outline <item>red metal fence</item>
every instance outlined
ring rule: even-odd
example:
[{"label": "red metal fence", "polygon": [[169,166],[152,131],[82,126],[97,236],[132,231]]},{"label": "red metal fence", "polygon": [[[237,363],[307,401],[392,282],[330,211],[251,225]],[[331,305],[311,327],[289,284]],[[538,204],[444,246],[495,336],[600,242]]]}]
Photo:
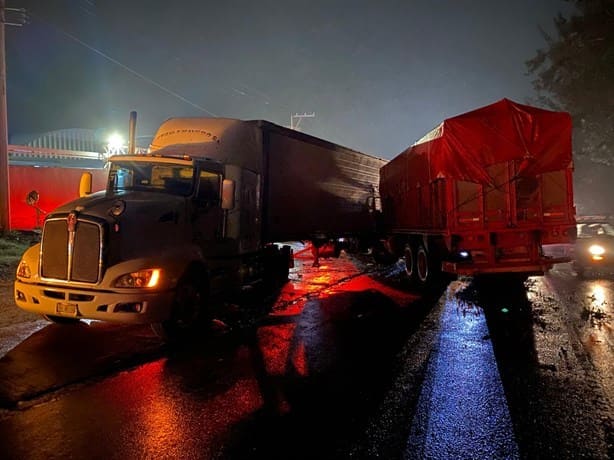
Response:
[{"label": "red metal fence", "polygon": [[[106,170],[100,169],[74,168],[10,165],[9,170],[10,200],[10,225],[12,230],[32,230],[41,227],[46,214],[60,205],[75,199],[79,197],[79,184],[82,173],[87,171],[92,173],[92,187],[94,191],[101,190],[105,187],[106,177]],[[27,204],[27,196],[32,191],[37,191],[40,200],[34,205]]]}]

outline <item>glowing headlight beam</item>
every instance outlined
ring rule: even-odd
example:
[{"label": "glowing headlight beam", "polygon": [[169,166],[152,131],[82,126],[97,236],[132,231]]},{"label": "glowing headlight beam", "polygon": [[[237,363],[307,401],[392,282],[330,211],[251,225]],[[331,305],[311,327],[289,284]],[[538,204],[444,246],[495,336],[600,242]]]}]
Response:
[{"label": "glowing headlight beam", "polygon": [[596,244],[592,245],[591,245],[588,250],[591,255],[599,256],[604,254],[605,253],[605,249],[603,246]]},{"label": "glowing headlight beam", "polygon": [[146,269],[134,272],[128,273],[118,278],[115,284],[116,287],[125,288],[151,288],[157,286],[160,280],[161,273],[161,269],[156,268],[154,269]]}]

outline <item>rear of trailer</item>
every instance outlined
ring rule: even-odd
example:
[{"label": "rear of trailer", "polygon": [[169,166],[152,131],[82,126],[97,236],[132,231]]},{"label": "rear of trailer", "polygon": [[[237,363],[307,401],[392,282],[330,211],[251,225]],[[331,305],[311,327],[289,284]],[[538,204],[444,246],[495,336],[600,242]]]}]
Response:
[{"label": "rear of trailer", "polygon": [[446,120],[416,143],[384,166],[381,171],[380,188],[387,241],[391,250],[407,258],[409,274],[422,280],[439,271],[468,275],[501,273],[542,274],[560,260],[544,257],[541,245],[572,242],[575,234],[572,180],[571,117],[566,113],[545,110],[504,100]]}]

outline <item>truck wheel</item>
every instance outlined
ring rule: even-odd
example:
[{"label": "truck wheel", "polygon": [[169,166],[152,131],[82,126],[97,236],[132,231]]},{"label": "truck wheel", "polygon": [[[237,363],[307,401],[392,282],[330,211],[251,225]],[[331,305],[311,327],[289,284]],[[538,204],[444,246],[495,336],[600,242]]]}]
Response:
[{"label": "truck wheel", "polygon": [[50,315],[42,315],[42,317],[48,321],[59,324],[74,324],[80,322],[80,319],[77,318],[65,317]]},{"label": "truck wheel", "polygon": [[205,303],[207,290],[203,287],[206,283],[204,277],[199,277],[196,272],[190,272],[181,278],[176,287],[175,296],[171,310],[171,316],[168,320],[158,323],[152,324],[152,329],[159,337],[168,342],[177,342],[187,337],[193,332],[203,323],[206,318],[206,310]]},{"label": "truck wheel", "polygon": [[425,248],[421,245],[417,250],[416,259],[416,274],[417,278],[422,284],[426,284],[429,280],[430,271],[428,254]]},{"label": "truck wheel", "polygon": [[415,252],[411,245],[407,244],[404,249],[405,271],[410,281],[414,279],[416,274],[415,263]]}]

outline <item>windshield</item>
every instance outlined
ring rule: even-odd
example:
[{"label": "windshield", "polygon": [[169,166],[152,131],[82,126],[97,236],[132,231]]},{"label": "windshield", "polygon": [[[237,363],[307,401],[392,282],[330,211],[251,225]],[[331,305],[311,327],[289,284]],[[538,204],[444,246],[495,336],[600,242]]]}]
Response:
[{"label": "windshield", "polygon": [[193,178],[194,170],[192,166],[187,166],[183,164],[161,163],[133,162],[113,162],[111,167],[108,188],[115,192],[131,190],[164,192],[183,196],[187,196],[191,195],[193,186]]},{"label": "windshield", "polygon": [[593,222],[591,223],[581,223],[577,224],[577,232],[578,238],[589,238],[599,236],[614,236],[614,227],[610,223],[604,222]]}]

